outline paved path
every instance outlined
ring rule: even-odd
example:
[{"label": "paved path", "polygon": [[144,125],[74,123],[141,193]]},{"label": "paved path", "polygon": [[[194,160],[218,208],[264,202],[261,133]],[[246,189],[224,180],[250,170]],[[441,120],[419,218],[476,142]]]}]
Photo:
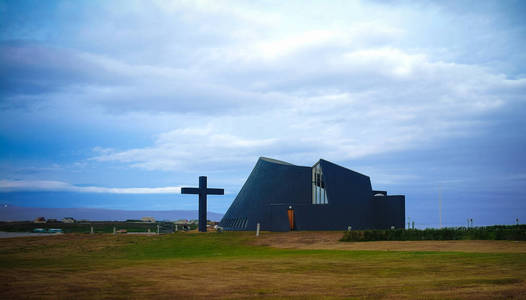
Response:
[{"label": "paved path", "polygon": [[62,233],[42,233],[22,232],[1,232],[0,230],[0,238],[4,238],[21,237],[41,236],[53,236]]}]

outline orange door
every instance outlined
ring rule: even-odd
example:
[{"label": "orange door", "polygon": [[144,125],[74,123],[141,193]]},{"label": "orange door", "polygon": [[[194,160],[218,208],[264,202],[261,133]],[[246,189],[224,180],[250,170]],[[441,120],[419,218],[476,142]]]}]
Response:
[{"label": "orange door", "polygon": [[292,209],[288,209],[288,216],[290,228],[290,230],[294,230],[294,210]]}]

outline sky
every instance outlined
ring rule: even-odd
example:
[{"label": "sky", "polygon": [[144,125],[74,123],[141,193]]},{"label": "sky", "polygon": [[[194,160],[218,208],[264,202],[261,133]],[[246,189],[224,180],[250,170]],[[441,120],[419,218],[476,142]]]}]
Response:
[{"label": "sky", "polygon": [[406,195],[406,216],[420,227],[439,226],[439,197],[442,201],[442,225],[463,226],[470,217],[476,225],[525,223],[526,217],[526,2],[520,1],[0,1],[0,202],[9,205],[36,207],[89,207],[139,210],[198,209],[195,195],[180,195],[180,186],[197,186],[199,175],[207,175],[209,186],[225,188],[225,196],[209,196],[209,211],[225,213],[261,155],[309,167],[322,158],[370,176],[373,188]]}]

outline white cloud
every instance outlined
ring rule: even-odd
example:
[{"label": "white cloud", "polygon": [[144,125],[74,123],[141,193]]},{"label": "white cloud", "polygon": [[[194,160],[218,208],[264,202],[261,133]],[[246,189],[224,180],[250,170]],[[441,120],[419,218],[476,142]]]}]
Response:
[{"label": "white cloud", "polygon": [[115,188],[91,186],[77,186],[61,181],[35,180],[0,180],[0,191],[6,192],[17,191],[26,191],[30,190],[37,191],[63,191],[68,192],[91,193],[127,194],[180,194],[180,187],[168,186],[170,187],[144,188],[139,188],[135,187],[131,188]]},{"label": "white cloud", "polygon": [[[179,170],[212,166],[217,168],[253,160],[259,156],[273,156],[293,162],[308,164],[321,157],[338,161],[424,146],[446,137],[476,133],[486,115],[521,98],[521,93],[526,87],[526,79],[511,79],[482,67],[434,60],[422,53],[414,53],[390,47],[347,51],[343,48],[336,57],[322,56],[317,61],[315,56],[303,65],[284,60],[302,72],[286,73],[287,82],[282,84],[271,77],[282,78],[278,70],[258,78],[260,89],[252,89],[248,86],[222,83],[245,94],[234,110],[221,114],[194,114],[190,124],[184,115],[174,113],[173,130],[159,133],[151,146],[107,151],[95,151],[94,161],[117,162],[149,170]],[[302,50],[298,45],[295,55],[302,57]],[[255,105],[251,96],[257,97],[260,101]],[[238,69],[244,66],[241,60]]]},{"label": "white cloud", "polygon": [[181,170],[189,168],[195,165],[226,164],[249,159],[264,149],[271,149],[278,141],[272,138],[256,139],[245,138],[222,132],[218,132],[211,127],[204,128],[184,128],[160,134],[157,138],[154,146],[145,148],[132,149],[123,151],[117,151],[110,149],[95,148],[94,151],[97,155],[91,159],[102,162],[115,161],[128,163],[135,167],[143,168],[149,170]]}]

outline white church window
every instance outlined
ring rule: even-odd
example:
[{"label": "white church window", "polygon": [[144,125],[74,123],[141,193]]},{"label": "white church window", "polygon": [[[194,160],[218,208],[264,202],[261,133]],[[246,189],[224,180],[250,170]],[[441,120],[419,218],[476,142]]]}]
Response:
[{"label": "white church window", "polygon": [[325,184],[321,167],[319,163],[317,163],[312,169],[312,204],[328,204],[328,200],[325,187]]}]

